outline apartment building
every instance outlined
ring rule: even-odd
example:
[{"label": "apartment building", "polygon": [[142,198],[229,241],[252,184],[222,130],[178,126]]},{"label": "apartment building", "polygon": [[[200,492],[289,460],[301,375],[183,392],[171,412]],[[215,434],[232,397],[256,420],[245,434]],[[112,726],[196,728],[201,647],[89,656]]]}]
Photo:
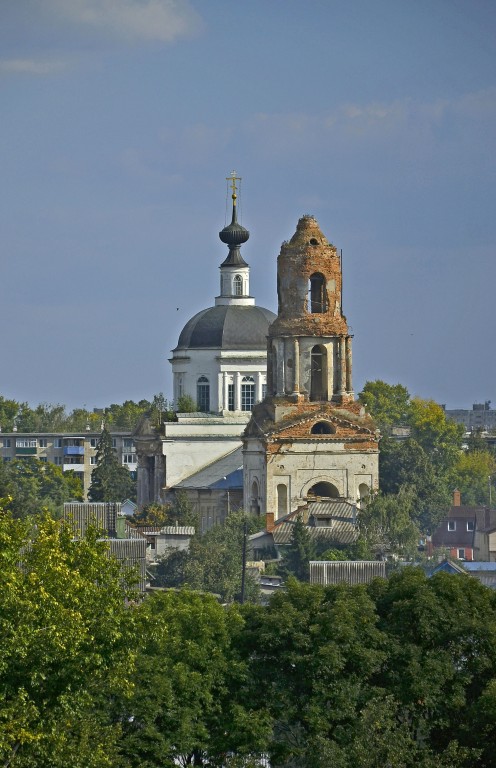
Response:
[{"label": "apartment building", "polygon": [[[64,472],[72,470],[82,483],[86,500],[91,481],[91,475],[96,463],[96,454],[101,432],[93,432],[87,431],[83,433],[20,433],[16,432],[0,433],[0,457],[4,462],[29,457],[35,458],[43,462],[50,462],[61,467]],[[136,450],[131,432],[111,431],[113,447],[122,465],[127,467],[135,480],[137,471],[137,459]]]}]

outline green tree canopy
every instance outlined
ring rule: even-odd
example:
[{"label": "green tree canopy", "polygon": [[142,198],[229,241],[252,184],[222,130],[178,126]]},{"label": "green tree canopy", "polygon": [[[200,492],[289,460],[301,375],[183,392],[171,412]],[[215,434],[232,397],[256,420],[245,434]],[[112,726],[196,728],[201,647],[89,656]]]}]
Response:
[{"label": "green tree canopy", "polygon": [[135,592],[124,586],[122,570],[117,562],[107,556],[105,543],[98,540],[98,532],[90,529],[82,540],[74,541],[71,527],[44,516],[32,521],[14,519],[5,512],[0,517],[0,637],[0,763],[15,768],[62,768],[70,764],[74,768],[104,768],[115,764],[120,727],[110,718],[109,697],[127,695],[133,660],[133,614],[125,606],[124,596],[133,597]]},{"label": "green tree canopy", "polygon": [[112,501],[121,501],[135,496],[135,483],[126,467],[120,464],[115,451],[112,446],[112,438],[106,426],[102,432],[97,448],[96,457],[97,465],[93,471],[91,483],[88,494],[91,501],[103,502]]},{"label": "green tree canopy", "polygon": [[27,457],[9,462],[0,462],[0,497],[9,497],[8,508],[15,517],[24,517],[40,513],[44,508],[48,508],[55,513],[60,513],[62,504],[70,499],[83,500],[83,491],[80,480],[76,478],[73,472],[63,473],[61,467],[31,457]]}]

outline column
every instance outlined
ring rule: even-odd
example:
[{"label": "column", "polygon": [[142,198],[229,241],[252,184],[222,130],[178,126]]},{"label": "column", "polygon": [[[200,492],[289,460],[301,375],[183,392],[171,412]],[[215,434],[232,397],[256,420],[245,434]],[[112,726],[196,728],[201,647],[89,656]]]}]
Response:
[{"label": "column", "polygon": [[236,372],[235,377],[235,392],[234,390],[235,398],[235,410],[240,412],[241,408],[241,382],[242,376],[240,372]]},{"label": "column", "polygon": [[299,341],[296,337],[294,340],[294,368],[293,393],[298,394],[300,390],[300,362]]},{"label": "column", "polygon": [[342,395],[346,393],[346,340],[345,336],[341,336],[339,340],[340,358],[340,366],[339,373],[340,377],[339,386],[339,394]]},{"label": "column", "polygon": [[224,391],[223,383],[224,383],[224,373],[218,373],[217,390],[217,399],[218,403],[217,408],[218,412],[222,412],[226,406],[223,395]]},{"label": "column", "polygon": [[223,375],[224,409],[224,410],[228,410],[229,408],[229,376],[227,372],[224,372]]},{"label": "column", "polygon": [[257,402],[261,402],[262,400],[262,383],[263,385],[262,377],[263,379],[261,372],[257,372],[255,375],[255,401]]},{"label": "column", "polygon": [[346,388],[348,393],[353,393],[352,378],[352,337],[347,335],[346,340],[346,363],[347,373]]},{"label": "column", "polygon": [[285,392],[285,356],[284,339],[279,338],[277,341],[277,360],[276,383],[276,396],[284,396]]}]

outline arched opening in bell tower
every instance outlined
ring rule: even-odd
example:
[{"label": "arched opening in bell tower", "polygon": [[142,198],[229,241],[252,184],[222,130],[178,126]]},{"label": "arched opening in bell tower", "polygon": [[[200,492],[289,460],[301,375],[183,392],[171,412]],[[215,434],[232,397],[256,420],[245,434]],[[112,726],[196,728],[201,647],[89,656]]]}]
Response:
[{"label": "arched opening in bell tower", "polygon": [[331,483],[322,481],[317,483],[309,489],[307,496],[317,496],[327,498],[339,498],[339,493],[337,488]]},{"label": "arched opening in bell tower", "polygon": [[322,313],[326,312],[328,308],[327,303],[326,282],[324,276],[320,273],[314,273],[309,277],[308,300],[308,306],[311,313]]},{"label": "arched opening in bell tower", "polygon": [[322,401],[328,399],[327,386],[327,352],[325,347],[321,345],[315,345],[311,351],[311,374],[310,401]]}]

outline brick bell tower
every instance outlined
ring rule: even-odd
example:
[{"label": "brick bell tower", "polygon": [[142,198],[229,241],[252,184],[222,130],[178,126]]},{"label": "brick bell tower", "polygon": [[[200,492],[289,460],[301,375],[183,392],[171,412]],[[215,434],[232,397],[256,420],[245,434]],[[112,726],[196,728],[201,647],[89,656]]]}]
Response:
[{"label": "brick bell tower", "polygon": [[341,260],[336,247],[326,240],[314,216],[305,216],[300,219],[292,239],[282,244],[277,267],[278,315],[268,331],[267,397],[254,408],[252,418],[244,433],[244,508],[277,519],[316,498],[343,500],[355,504],[378,487],[378,436],[371,418],[354,398],[352,383],[352,358],[351,337],[342,308],[342,277]]}]

